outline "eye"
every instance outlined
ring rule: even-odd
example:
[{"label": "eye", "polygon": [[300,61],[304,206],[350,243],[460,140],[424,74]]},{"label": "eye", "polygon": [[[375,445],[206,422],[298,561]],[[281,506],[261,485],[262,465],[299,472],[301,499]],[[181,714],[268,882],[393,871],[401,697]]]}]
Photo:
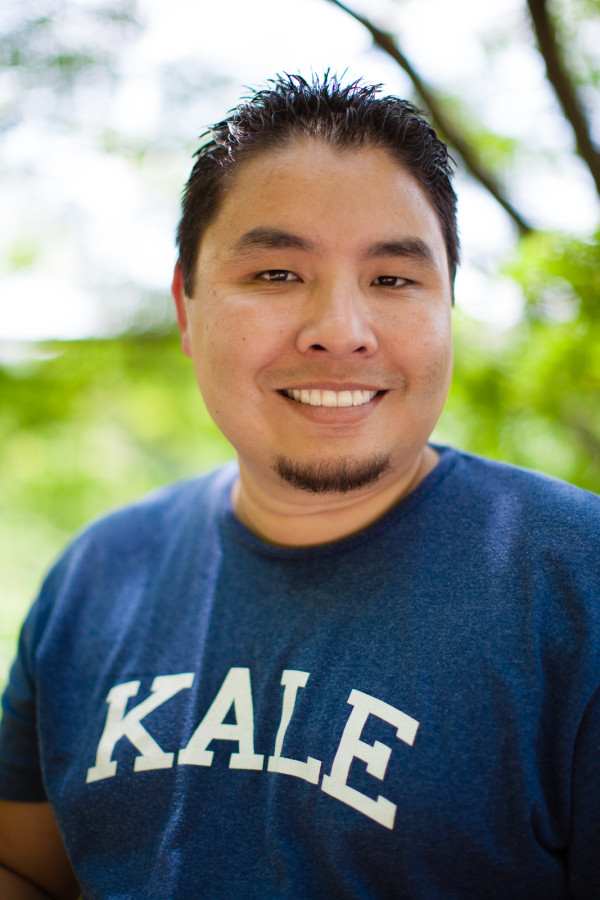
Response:
[{"label": "eye", "polygon": [[300,280],[295,274],[287,270],[270,269],[259,273],[255,278],[271,283],[278,283],[296,281]]},{"label": "eye", "polygon": [[412,282],[408,279],[399,276],[385,275],[376,277],[373,281],[374,286],[381,286],[395,289],[399,289],[411,284]]}]

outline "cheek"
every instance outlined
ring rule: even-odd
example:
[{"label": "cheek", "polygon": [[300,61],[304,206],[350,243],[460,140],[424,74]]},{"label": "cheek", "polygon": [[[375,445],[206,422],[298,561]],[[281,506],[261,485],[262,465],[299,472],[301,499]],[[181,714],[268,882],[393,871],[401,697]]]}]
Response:
[{"label": "cheek", "polygon": [[423,357],[427,364],[431,381],[442,386],[449,380],[452,364],[452,336],[449,324],[443,323],[434,323],[430,329],[428,336],[423,345]]},{"label": "cheek", "polygon": [[410,385],[433,393],[448,386],[452,365],[452,342],[450,317],[440,313],[440,315],[420,315],[410,323],[399,326],[397,332],[400,336],[396,344],[396,358]]},{"label": "cheek", "polygon": [[251,304],[237,303],[229,309],[221,303],[216,314],[205,316],[201,326],[199,347],[200,365],[209,369],[207,376],[214,379],[236,380],[239,390],[247,394],[252,384],[260,382],[261,374],[279,361],[285,353],[290,343],[290,331],[273,310],[257,309]]},{"label": "cheek", "polygon": [[239,322],[233,317],[227,314],[227,306],[213,295],[209,294],[196,303],[191,321],[192,325],[194,360],[198,372],[204,371],[208,377],[215,367],[225,368],[232,357],[236,352],[243,335],[240,331]]},{"label": "cheek", "polygon": [[452,356],[451,345],[438,348],[438,351],[430,356],[429,364],[425,377],[425,387],[432,394],[439,396],[443,394],[444,399],[450,385],[452,366]]},{"label": "cheek", "polygon": [[260,400],[258,388],[262,371],[277,357],[277,343],[273,336],[274,327],[264,323],[254,310],[239,304],[228,304],[224,301],[207,306],[194,320],[194,365],[197,381],[206,404],[214,417],[227,416],[234,410],[237,417],[252,415]]}]

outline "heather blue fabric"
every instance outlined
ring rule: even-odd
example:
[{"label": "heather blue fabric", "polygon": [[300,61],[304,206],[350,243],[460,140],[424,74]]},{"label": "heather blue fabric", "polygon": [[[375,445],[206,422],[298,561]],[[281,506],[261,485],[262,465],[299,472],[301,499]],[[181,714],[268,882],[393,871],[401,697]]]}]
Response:
[{"label": "heather blue fabric", "polygon": [[[600,498],[547,478],[443,448],[439,464],[412,494],[366,531],[333,544],[304,549],[269,547],[245,529],[231,511],[229,497],[235,467],[170,488],[95,524],[78,538],[50,574],[25,625],[7,693],[0,743],[0,795],[15,800],[51,800],[86,900],[197,900],[201,898],[404,898],[412,900],[598,900],[600,885]],[[163,753],[174,753],[172,766],[135,771],[139,751],[127,735],[118,740],[111,755],[117,774],[86,783],[106,723],[109,691],[120,684],[140,682],[127,713],[149,697],[155,677],[189,673],[192,682],[139,721]],[[261,769],[230,768],[230,757],[242,745],[223,736],[210,742],[211,765],[182,764],[177,760],[232,669],[247,671],[251,684],[254,753],[265,757]],[[361,744],[391,750],[383,779],[357,757],[351,761],[346,782],[363,798],[383,797],[396,807],[391,828],[323,790],[357,696],[385,703],[363,721]],[[282,751],[288,759],[321,761],[318,783],[267,769],[282,717],[282,672],[308,672],[305,686],[298,688]],[[412,744],[400,739],[386,712],[390,707],[420,723]],[[243,711],[232,704],[221,725],[236,726]]]}]

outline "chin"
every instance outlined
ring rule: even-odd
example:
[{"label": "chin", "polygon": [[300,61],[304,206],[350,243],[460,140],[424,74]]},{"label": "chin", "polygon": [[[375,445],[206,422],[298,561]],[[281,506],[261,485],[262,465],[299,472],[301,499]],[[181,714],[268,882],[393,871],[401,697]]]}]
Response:
[{"label": "chin", "polygon": [[378,482],[383,475],[391,470],[390,455],[383,454],[361,459],[346,457],[335,460],[312,459],[305,462],[300,462],[281,455],[274,458],[273,469],[281,481],[297,489],[314,494],[345,494],[371,486]]}]

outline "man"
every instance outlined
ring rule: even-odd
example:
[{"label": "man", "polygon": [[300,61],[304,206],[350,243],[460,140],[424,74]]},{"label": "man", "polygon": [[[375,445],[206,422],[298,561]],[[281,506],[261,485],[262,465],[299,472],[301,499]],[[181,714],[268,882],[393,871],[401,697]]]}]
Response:
[{"label": "man", "polygon": [[5,897],[77,897],[102,898],[410,898],[475,900],[600,897],[600,603],[600,499],[556,481],[427,443],[444,403],[450,381],[452,284],[459,253],[447,150],[410,104],[379,96],[375,88],[293,77],[278,80],[213,129],[185,189],[173,291],[184,352],[192,358],[202,395],[216,423],[236,448],[240,464],[168,489],[96,524],[79,538],[50,574],[27,621],[7,694],[0,754],[0,856]]}]

